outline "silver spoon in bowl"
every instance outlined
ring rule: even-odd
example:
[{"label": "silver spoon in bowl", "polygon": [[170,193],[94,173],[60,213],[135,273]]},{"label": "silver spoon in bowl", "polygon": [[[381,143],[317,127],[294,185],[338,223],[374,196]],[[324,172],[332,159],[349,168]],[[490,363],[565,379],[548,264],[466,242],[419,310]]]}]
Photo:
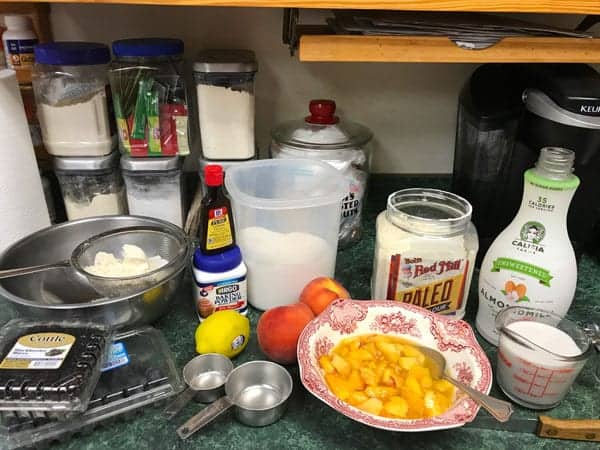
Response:
[{"label": "silver spoon in bowl", "polygon": [[500,422],[504,422],[508,421],[513,411],[511,403],[482,393],[447,375],[445,371],[446,365],[446,360],[443,354],[431,348],[422,346],[415,345],[423,353],[435,363],[431,368],[433,377],[445,379],[452,384],[465,393],[479,405],[487,411]]}]

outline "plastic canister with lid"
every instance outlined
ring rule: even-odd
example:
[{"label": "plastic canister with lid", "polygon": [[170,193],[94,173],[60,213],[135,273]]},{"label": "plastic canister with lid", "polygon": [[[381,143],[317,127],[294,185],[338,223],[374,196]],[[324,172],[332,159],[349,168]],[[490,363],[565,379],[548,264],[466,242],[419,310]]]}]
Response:
[{"label": "plastic canister with lid", "polygon": [[346,120],[341,120],[335,115],[336,105],[334,100],[310,100],[309,109],[310,115],[302,119],[283,122],[273,129],[270,153],[273,158],[306,158],[319,160],[328,163],[343,174],[349,182],[349,190],[343,200],[339,234],[339,244],[342,248],[359,240],[362,234],[361,219],[366,192],[370,166],[372,131],[365,126]]},{"label": "plastic canister with lid", "polygon": [[188,111],[185,82],[183,71],[184,62],[183,58],[184,44],[180,39],[160,38],[121,39],[112,43],[114,57],[109,70],[109,78],[114,101],[114,107],[119,136],[119,147],[121,152],[136,157],[144,157],[186,155],[190,153],[188,133]]},{"label": "plastic canister with lid", "polygon": [[38,118],[40,123],[43,141],[48,153],[57,156],[100,156],[110,154],[116,142],[116,137],[111,115],[111,101],[107,94],[108,90],[107,70],[110,59],[109,47],[101,43],[81,42],[51,42],[51,43],[36,45],[35,50],[36,63],[34,67],[32,78]]},{"label": "plastic canister with lid", "polygon": [[199,53],[193,66],[197,96],[199,120],[203,157],[212,160],[246,160],[255,157],[256,151],[254,125],[255,127],[255,111],[254,80],[258,67],[254,52],[247,50],[204,50]]},{"label": "plastic canister with lid", "polygon": [[247,315],[247,284],[246,279],[247,269],[242,259],[242,253],[237,245],[230,249],[214,255],[206,255],[198,248],[195,252],[193,259],[193,276],[196,311],[201,322],[213,313],[222,310],[234,310],[244,315]]},{"label": "plastic canister with lid", "polygon": [[115,151],[109,155],[96,157],[54,157],[53,161],[56,175],[58,179],[63,197],[68,219],[74,220],[86,217],[109,215],[119,215],[127,213],[124,184],[119,169],[119,153]]},{"label": "plastic canister with lid", "polygon": [[182,161],[178,156],[163,158],[134,158],[124,154],[121,158],[121,168],[126,187],[129,214],[156,218],[168,221],[182,228],[183,222],[184,202],[182,184]]}]

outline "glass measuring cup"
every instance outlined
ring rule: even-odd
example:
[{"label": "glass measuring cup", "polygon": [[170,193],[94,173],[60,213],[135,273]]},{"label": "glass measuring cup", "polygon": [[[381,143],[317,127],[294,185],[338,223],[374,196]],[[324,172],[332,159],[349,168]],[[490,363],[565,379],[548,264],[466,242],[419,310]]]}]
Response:
[{"label": "glass measuring cup", "polygon": [[553,313],[537,309],[517,306],[505,309],[498,314],[495,324],[500,336],[498,349],[497,378],[499,386],[510,399],[526,407],[533,409],[549,409],[559,404],[566,394],[593,351],[592,340],[582,327]]}]

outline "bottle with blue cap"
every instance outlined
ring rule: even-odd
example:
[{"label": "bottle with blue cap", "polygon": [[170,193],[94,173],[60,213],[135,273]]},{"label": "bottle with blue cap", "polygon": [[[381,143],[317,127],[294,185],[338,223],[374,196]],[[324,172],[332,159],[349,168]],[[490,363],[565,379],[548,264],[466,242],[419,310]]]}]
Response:
[{"label": "bottle with blue cap", "polygon": [[247,283],[246,279],[247,269],[242,259],[242,255],[239,246],[235,245],[229,249],[217,254],[205,255],[199,247],[195,252],[193,262],[194,293],[196,309],[200,322],[215,312],[223,310],[235,310],[243,315],[247,315]]}]

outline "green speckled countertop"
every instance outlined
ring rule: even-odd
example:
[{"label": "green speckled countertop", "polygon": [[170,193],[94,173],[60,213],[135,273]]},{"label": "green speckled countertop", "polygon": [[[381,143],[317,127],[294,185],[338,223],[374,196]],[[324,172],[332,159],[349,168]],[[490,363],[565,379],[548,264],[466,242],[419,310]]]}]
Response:
[{"label": "green speckled countertop", "polygon": [[[373,450],[383,448],[470,449],[488,448],[567,449],[598,449],[600,444],[539,438],[532,434],[489,430],[467,426],[445,431],[410,433],[398,433],[374,429],[348,419],[319,401],[306,391],[299,381],[297,366],[289,366],[295,385],[287,412],[279,422],[265,428],[250,428],[237,423],[231,411],[220,417],[185,442],[180,440],[176,434],[176,427],[201,408],[201,404],[191,404],[172,422],[166,422],[161,416],[159,408],[149,407],[139,416],[99,428],[84,436],[78,436],[52,448],[68,450],[134,449],[259,448],[274,449],[279,448],[332,449],[367,448]],[[342,251],[338,255],[336,277],[346,286],[354,298],[368,299],[375,229],[374,222],[377,213],[384,209],[387,196],[390,192],[403,188],[424,186],[442,188],[448,188],[448,177],[407,177],[380,175],[373,177],[365,214],[364,226],[365,232],[362,241],[353,247]],[[171,312],[155,324],[164,334],[174,354],[179,368],[195,355],[193,336],[197,321],[190,296],[183,295]],[[593,377],[593,361],[589,361],[565,400],[557,408],[543,413],[556,418],[600,418],[600,382]],[[595,259],[585,256],[581,262],[576,298],[568,316],[576,320],[600,322],[600,265]],[[253,332],[247,349],[233,361],[236,365],[249,360],[264,358],[259,349],[254,331],[259,312],[250,310]],[[473,323],[477,305],[477,294],[472,287],[467,309],[466,321]],[[514,417],[536,417],[536,412],[516,406]],[[495,349],[480,338],[482,344],[495,367]],[[495,384],[491,394],[505,398]],[[486,411],[480,411],[479,416],[487,416]]]}]

